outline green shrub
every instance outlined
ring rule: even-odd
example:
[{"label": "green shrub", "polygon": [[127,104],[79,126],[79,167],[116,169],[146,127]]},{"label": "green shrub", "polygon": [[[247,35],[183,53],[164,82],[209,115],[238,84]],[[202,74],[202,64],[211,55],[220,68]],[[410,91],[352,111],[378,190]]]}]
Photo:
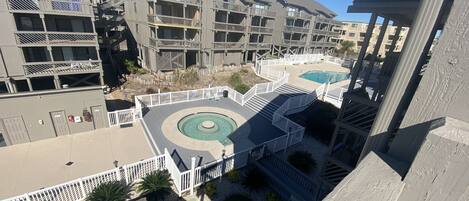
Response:
[{"label": "green shrub", "polygon": [[250,170],[249,170],[247,174],[244,176],[242,184],[243,184],[243,186],[252,191],[256,191],[261,189],[265,187],[267,184],[267,179],[263,172],[261,172],[258,168],[254,168]]},{"label": "green shrub", "polygon": [[241,76],[239,73],[233,73],[230,77],[228,82],[231,86],[235,87],[243,83]]},{"label": "green shrub", "polygon": [[147,88],[145,92],[148,94],[152,94],[156,93],[156,90],[152,88]]},{"label": "green shrub", "polygon": [[250,88],[248,85],[247,85],[243,83],[242,84],[238,84],[240,85],[235,86],[235,90],[242,94],[244,94],[251,89]]},{"label": "green shrub", "polygon": [[142,68],[138,67],[135,62],[135,61],[128,59],[124,59],[124,66],[126,67],[127,71],[133,74],[144,74],[147,72]]},{"label": "green shrub", "polygon": [[232,183],[238,183],[240,180],[240,175],[238,171],[236,170],[233,170],[229,171],[226,175],[228,180]]},{"label": "green shrub", "polygon": [[172,192],[171,185],[172,187],[172,181],[171,176],[167,169],[162,171],[156,171],[149,174],[142,178],[142,181],[139,182],[137,187],[137,191],[142,194],[146,196],[148,201],[164,200],[164,198]]},{"label": "green shrub", "polygon": [[131,190],[130,186],[124,184],[118,181],[110,181],[112,182],[103,183],[94,188],[92,192],[87,196],[86,200],[89,201],[124,201],[130,198],[130,194]]},{"label": "green shrub", "polygon": [[316,162],[312,157],[312,156],[309,152],[303,151],[295,151],[295,152],[288,156],[288,162],[293,166],[304,173],[307,174],[311,173],[311,172],[315,167],[316,169]]},{"label": "green shrub", "polygon": [[266,196],[265,200],[268,201],[281,201],[281,199],[277,193],[273,192],[268,192],[266,195]]},{"label": "green shrub", "polygon": [[223,200],[225,201],[252,201],[248,196],[240,194],[233,194],[231,195],[230,195]]},{"label": "green shrub", "polygon": [[204,187],[204,191],[205,193],[208,197],[212,198],[216,195],[217,191],[217,187],[215,183],[212,181],[208,182],[207,182]]}]

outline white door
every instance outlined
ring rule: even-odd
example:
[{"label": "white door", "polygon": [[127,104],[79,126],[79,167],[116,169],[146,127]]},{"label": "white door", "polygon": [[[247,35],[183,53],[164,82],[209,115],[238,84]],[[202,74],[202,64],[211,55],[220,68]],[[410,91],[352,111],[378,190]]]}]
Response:
[{"label": "white door", "polygon": [[7,136],[7,137],[6,141],[10,144],[18,144],[23,143],[30,142],[30,138],[26,128],[23,120],[21,116],[17,117],[15,117],[7,118],[3,119],[3,123]]}]

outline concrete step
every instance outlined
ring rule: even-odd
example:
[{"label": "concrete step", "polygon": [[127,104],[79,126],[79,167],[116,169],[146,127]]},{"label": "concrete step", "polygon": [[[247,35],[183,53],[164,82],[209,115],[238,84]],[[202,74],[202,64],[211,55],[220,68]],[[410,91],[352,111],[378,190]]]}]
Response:
[{"label": "concrete step", "polygon": [[271,120],[274,113],[278,108],[280,106],[278,106],[271,102],[259,96],[256,95],[250,99],[245,105],[247,107],[253,111],[257,113],[270,120]]},{"label": "concrete step", "polygon": [[300,95],[305,94],[309,93],[308,92],[304,90],[294,86],[286,84],[283,85],[275,90],[275,92],[285,96],[291,97]]}]

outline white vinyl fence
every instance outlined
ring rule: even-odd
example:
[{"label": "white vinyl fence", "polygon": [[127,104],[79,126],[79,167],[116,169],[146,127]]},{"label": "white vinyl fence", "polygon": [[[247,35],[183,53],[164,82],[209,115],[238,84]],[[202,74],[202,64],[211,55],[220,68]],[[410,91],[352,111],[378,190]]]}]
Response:
[{"label": "white vinyl fence", "polygon": [[143,177],[154,171],[166,169],[166,162],[168,159],[165,155],[155,156],[155,157],[119,167],[96,174],[89,176],[80,178],[64,183],[25,194],[4,200],[7,201],[44,201],[48,200],[53,201],[66,201],[83,200],[92,192],[94,188],[103,183],[114,181],[120,181],[126,184],[133,184],[139,181]]}]

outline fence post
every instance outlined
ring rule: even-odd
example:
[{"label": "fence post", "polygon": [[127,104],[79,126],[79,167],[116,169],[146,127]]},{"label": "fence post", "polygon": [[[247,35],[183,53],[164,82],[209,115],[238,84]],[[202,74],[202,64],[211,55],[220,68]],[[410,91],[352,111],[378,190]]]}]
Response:
[{"label": "fence post", "polygon": [[128,172],[127,165],[125,165],[121,167],[124,169],[124,175],[126,183],[126,184],[130,184]]},{"label": "fence post", "polygon": [[86,192],[84,187],[83,180],[80,178],[78,179],[81,192],[83,195],[83,197],[86,197]]},{"label": "fence post", "polygon": [[197,158],[193,157],[191,159],[191,164],[190,181],[190,195],[194,195],[195,178],[195,169],[196,159]]},{"label": "fence post", "polygon": [[153,106],[153,100],[151,99],[153,99],[151,94],[149,95],[150,99],[150,106]]},{"label": "fence post", "polygon": [[189,89],[187,92],[187,101],[189,101],[190,93]]},{"label": "fence post", "polygon": [[287,149],[289,145],[290,138],[291,132],[291,127],[288,127],[287,137],[286,141],[286,145],[284,149],[284,155],[286,155]]},{"label": "fence post", "polygon": [[170,105],[171,103],[172,105],[172,92],[169,92]]},{"label": "fence post", "polygon": [[117,167],[115,169],[117,179],[120,181],[122,181],[122,178],[120,173],[120,169],[121,168]]},{"label": "fence post", "polygon": [[161,105],[161,97],[160,92],[161,92],[159,88],[158,91],[158,105]]}]

